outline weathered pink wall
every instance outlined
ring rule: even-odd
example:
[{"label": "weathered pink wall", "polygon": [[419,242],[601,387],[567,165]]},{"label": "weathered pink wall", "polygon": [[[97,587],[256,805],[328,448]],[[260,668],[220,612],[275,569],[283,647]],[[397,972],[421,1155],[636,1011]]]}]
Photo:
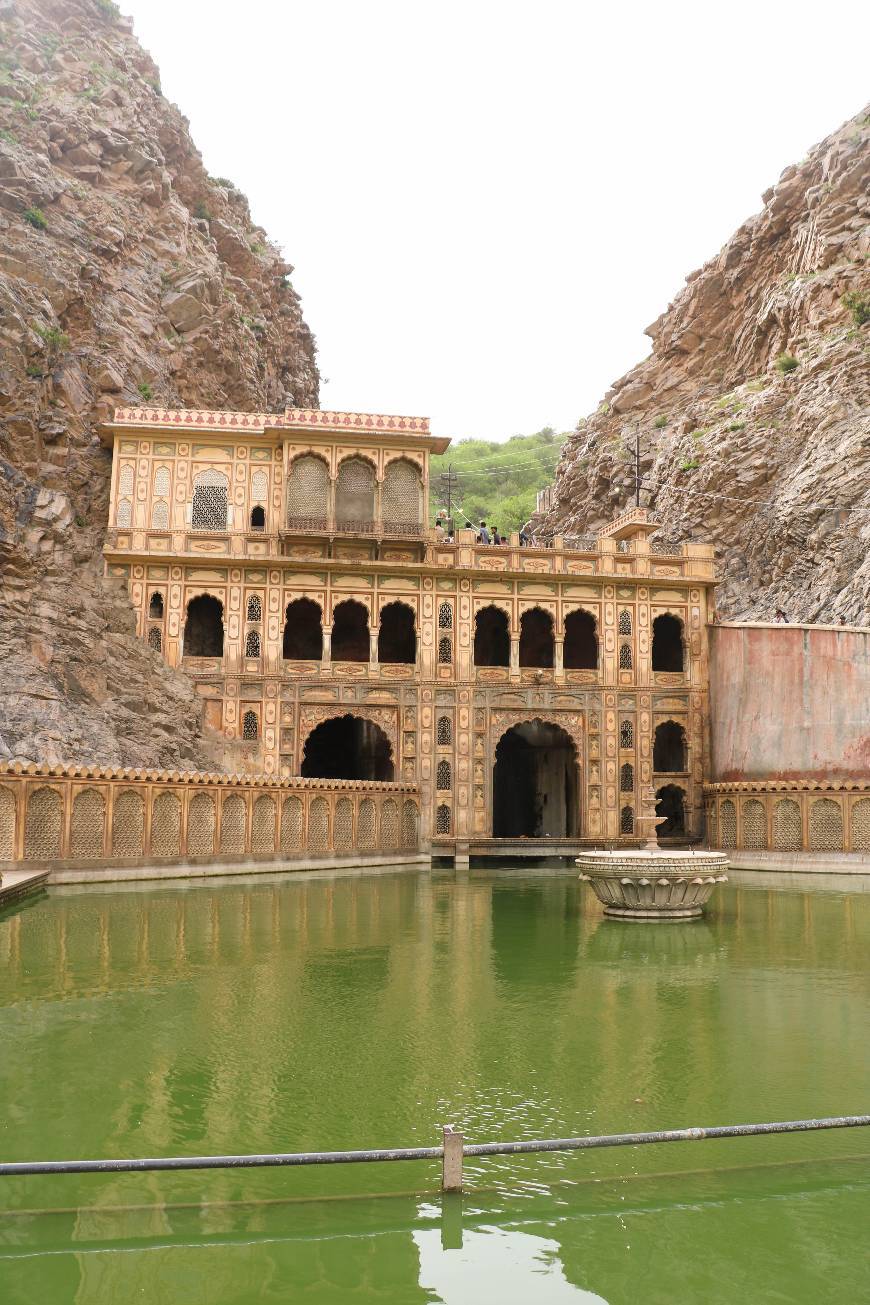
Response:
[{"label": "weathered pink wall", "polygon": [[732,781],[751,779],[870,779],[870,629],[786,625],[736,624],[711,627],[711,780]]}]

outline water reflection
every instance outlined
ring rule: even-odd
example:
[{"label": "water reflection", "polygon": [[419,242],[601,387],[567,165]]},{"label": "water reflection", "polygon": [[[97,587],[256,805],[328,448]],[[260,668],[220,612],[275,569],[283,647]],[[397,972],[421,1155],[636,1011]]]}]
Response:
[{"label": "water reflection", "polygon": [[460,1247],[445,1249],[437,1232],[416,1231],[413,1238],[420,1255],[420,1285],[435,1292],[433,1299],[446,1305],[470,1305],[477,1302],[498,1301],[500,1305],[526,1305],[533,1301],[544,1301],[549,1305],[591,1305],[604,1302],[604,1298],[574,1285],[565,1278],[559,1256],[560,1245],[551,1239],[510,1228],[489,1227],[479,1231],[466,1232]]}]

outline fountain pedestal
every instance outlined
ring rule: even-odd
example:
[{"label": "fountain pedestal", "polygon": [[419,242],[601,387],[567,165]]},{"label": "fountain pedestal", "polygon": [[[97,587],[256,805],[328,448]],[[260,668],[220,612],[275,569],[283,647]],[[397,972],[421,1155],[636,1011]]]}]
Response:
[{"label": "fountain pedestal", "polygon": [[646,920],[678,920],[698,918],[716,885],[727,881],[728,857],[723,853],[708,851],[680,851],[646,850],[606,851],[586,851],[576,858],[581,880],[589,882],[609,917]]}]

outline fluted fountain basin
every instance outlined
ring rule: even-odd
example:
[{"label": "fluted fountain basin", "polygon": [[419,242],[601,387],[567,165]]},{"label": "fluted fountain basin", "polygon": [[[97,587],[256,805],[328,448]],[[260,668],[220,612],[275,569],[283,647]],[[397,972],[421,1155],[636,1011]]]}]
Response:
[{"label": "fluted fountain basin", "polygon": [[609,917],[640,920],[681,920],[699,918],[716,885],[727,881],[728,857],[721,852],[645,850],[606,851],[587,851],[576,858],[581,880],[589,882]]}]

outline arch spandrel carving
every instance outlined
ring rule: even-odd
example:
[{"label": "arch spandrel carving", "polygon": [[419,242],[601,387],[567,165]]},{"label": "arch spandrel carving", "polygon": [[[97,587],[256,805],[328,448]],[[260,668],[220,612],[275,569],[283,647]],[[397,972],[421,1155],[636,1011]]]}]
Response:
[{"label": "arch spandrel carving", "polygon": [[328,720],[342,717],[348,715],[371,721],[382,729],[389,741],[392,758],[395,763],[398,757],[398,735],[397,714],[396,709],[359,706],[354,702],[337,703],[315,706],[303,706],[300,711],[299,724],[300,743],[303,751],[309,736],[316,727]]},{"label": "arch spandrel carving", "polygon": [[503,735],[510,729],[517,725],[538,722],[555,726],[567,733],[577,747],[578,760],[582,754],[585,731],[583,713],[564,714],[557,711],[534,709],[521,711],[494,711],[491,716],[491,737],[494,748]]}]

